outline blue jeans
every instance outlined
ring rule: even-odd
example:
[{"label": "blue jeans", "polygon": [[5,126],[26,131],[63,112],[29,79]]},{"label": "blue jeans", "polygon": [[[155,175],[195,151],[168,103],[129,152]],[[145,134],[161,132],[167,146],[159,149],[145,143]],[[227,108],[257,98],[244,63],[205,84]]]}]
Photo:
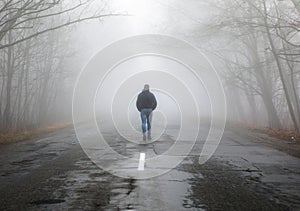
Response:
[{"label": "blue jeans", "polygon": [[142,132],[145,133],[146,133],[146,123],[147,125],[147,129],[148,131],[151,130],[151,126],[152,114],[152,109],[150,108],[144,108],[146,109],[142,109],[140,113],[142,122]]}]

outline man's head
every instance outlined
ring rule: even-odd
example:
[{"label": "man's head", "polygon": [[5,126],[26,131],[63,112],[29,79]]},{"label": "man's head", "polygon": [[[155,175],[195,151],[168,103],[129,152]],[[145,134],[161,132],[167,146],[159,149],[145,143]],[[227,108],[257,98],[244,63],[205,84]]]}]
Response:
[{"label": "man's head", "polygon": [[149,90],[149,84],[145,84],[144,87],[143,91],[144,89],[144,91]]}]

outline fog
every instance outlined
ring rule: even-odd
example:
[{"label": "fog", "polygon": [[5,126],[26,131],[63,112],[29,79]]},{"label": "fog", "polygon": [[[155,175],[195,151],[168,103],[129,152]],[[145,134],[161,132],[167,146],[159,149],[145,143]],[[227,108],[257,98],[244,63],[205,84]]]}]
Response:
[{"label": "fog", "polygon": [[[157,98],[158,105],[153,118],[154,131],[162,130],[166,125],[181,125],[181,115],[183,114],[191,118],[199,115],[188,109],[184,111],[181,109],[190,107],[189,104],[195,104],[193,97],[202,105],[200,108],[200,114],[204,116],[209,113],[209,100],[201,83],[195,79],[192,73],[186,68],[172,60],[156,56],[140,56],[124,62],[112,70],[99,89],[96,99],[95,105],[97,114],[101,116],[112,115],[115,123],[118,122],[120,130],[126,130],[130,129],[126,127],[128,121],[136,131],[140,131],[140,118],[136,108],[137,95],[142,91],[144,84],[149,84],[151,90]],[[192,89],[198,92],[193,93]],[[192,91],[192,95],[188,94]]]},{"label": "fog", "polygon": [[[276,2],[266,0],[250,1],[216,1],[140,0],[87,1],[83,2],[63,1],[46,10],[47,4],[37,5],[34,15],[26,14],[26,7],[20,18],[14,15],[14,5],[5,0],[1,3],[0,48],[1,74],[0,78],[1,98],[0,114],[1,120],[1,131],[20,130],[72,120],[72,108],[78,114],[75,122],[90,120],[88,113],[91,109],[100,126],[106,121],[110,121],[119,132],[130,131],[140,133],[140,117],[135,105],[136,99],[145,84],[149,84],[151,92],[155,94],[158,104],[153,116],[153,126],[157,134],[161,134],[164,128],[182,124],[183,118],[210,122],[212,117],[222,119],[227,115],[227,121],[265,127],[299,130],[300,120],[299,91],[300,86],[299,63],[299,48],[300,44],[299,27],[299,6],[293,0]],[[139,54],[134,55],[135,43],[122,45],[110,52],[104,51],[120,40],[145,34],[162,35],[171,39],[176,39],[198,50],[202,56],[194,57],[193,51],[171,42],[159,40],[153,44],[145,42],[146,50],[140,49]],[[26,3],[17,1],[15,6],[20,8]],[[128,58],[123,56],[132,49],[133,54]],[[55,13],[65,11],[61,15]],[[226,101],[222,98],[225,93]],[[76,9],[70,9],[77,5]]]}]

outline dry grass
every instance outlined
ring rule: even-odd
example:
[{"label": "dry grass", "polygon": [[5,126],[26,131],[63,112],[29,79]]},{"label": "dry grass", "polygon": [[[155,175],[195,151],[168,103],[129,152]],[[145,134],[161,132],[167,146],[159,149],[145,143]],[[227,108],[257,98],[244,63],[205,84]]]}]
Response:
[{"label": "dry grass", "polygon": [[63,123],[55,124],[47,126],[34,129],[21,131],[17,132],[13,131],[2,133],[0,133],[0,144],[12,143],[15,142],[24,141],[50,132],[70,126],[73,123],[69,122],[67,122]]},{"label": "dry grass", "polygon": [[241,126],[248,129],[259,132],[264,133],[282,140],[291,141],[295,142],[300,143],[300,134],[295,131],[296,130],[290,129],[279,129],[267,127],[263,127],[255,125],[251,125],[242,123],[236,123],[235,121],[234,125],[239,126]]},{"label": "dry grass", "polygon": [[266,127],[261,127],[263,128],[252,128],[252,129],[260,131],[265,133],[271,136],[276,137],[276,138],[300,143],[300,134],[295,131],[296,130],[286,129],[278,129]]}]

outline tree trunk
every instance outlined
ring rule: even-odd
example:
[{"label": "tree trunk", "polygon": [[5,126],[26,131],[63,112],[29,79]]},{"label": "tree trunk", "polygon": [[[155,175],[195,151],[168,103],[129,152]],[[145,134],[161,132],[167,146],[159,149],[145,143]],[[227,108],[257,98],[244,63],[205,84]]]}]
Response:
[{"label": "tree trunk", "polygon": [[30,45],[31,43],[29,39],[26,44],[25,57],[25,61],[26,67],[25,65],[24,88],[24,99],[22,120],[24,124],[22,129],[24,129],[25,126],[28,122],[28,115],[30,111],[29,110],[29,100],[28,100],[30,96],[28,85],[29,81],[29,76],[30,58]]},{"label": "tree trunk", "polygon": [[278,68],[280,79],[282,83],[282,84],[286,99],[290,115],[291,118],[293,122],[295,130],[298,132],[299,132],[299,127],[297,122],[292,104],[290,98],[287,88],[287,86],[284,77],[282,68],[281,63],[278,57],[275,46],[273,42],[273,41],[268,23],[267,16],[267,11],[266,4],[263,0],[264,14],[264,22],[268,38],[272,53],[276,62],[276,64]]},{"label": "tree trunk", "polygon": [[[13,51],[13,47],[9,47],[8,49],[7,56],[7,66],[6,64],[7,72],[6,91],[6,103],[4,111],[3,118],[4,129],[9,129],[11,125],[11,92],[13,76],[12,57]],[[12,40],[12,37],[11,30],[8,34],[8,42],[9,44]]]},{"label": "tree trunk", "polygon": [[254,69],[255,73],[254,75],[257,81],[261,91],[262,95],[262,99],[267,113],[269,125],[269,127],[276,128],[282,128],[278,114],[274,105],[272,93],[271,89],[270,84],[266,78],[262,68],[261,63],[259,57],[257,45],[257,40],[253,32],[250,38],[249,36],[249,38],[250,42],[248,47],[249,53],[251,56],[253,65],[257,68]]}]

